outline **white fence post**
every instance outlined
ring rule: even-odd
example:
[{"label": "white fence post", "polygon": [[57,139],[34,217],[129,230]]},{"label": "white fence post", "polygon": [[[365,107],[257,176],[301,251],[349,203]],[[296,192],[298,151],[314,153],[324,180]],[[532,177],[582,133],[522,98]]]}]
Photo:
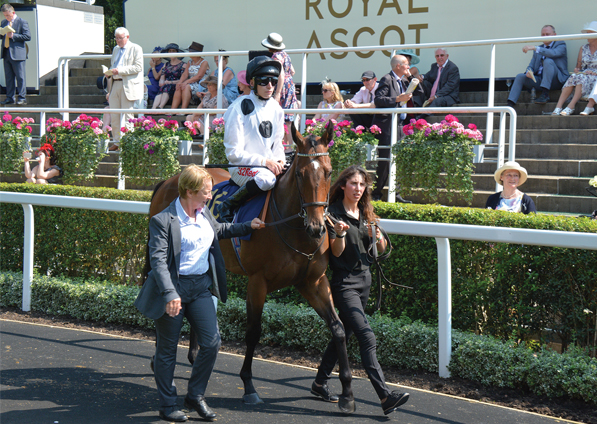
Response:
[{"label": "white fence post", "polygon": [[23,278],[22,301],[22,311],[29,312],[31,308],[31,286],[33,275],[34,234],[34,212],[31,204],[22,204],[24,212],[24,238],[23,261]]},{"label": "white fence post", "polygon": [[440,237],[436,237],[437,250],[438,254],[438,322],[439,344],[439,359],[438,366],[439,376],[445,378],[449,378],[450,374],[448,367],[451,357],[451,331],[452,327],[451,294],[451,260],[449,239]]}]

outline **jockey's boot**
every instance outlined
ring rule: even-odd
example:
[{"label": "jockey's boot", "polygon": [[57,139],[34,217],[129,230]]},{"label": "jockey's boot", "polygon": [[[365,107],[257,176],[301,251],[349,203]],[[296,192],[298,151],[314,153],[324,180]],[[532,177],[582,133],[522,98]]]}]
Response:
[{"label": "jockey's boot", "polygon": [[236,191],[233,195],[229,197],[220,204],[219,213],[220,220],[223,222],[232,223],[234,216],[234,212],[249,199],[259,194],[265,192],[259,188],[254,180],[250,180]]}]

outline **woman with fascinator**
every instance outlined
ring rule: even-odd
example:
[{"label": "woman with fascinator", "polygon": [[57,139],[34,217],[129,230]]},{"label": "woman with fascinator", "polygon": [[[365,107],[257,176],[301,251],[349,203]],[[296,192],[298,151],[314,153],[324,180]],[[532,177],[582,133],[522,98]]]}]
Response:
[{"label": "woman with fascinator", "polygon": [[37,165],[31,169],[30,161],[32,160],[27,153],[29,152],[24,152],[23,156],[24,160],[24,170],[27,180],[26,182],[38,184],[55,184],[60,183],[59,178],[63,176],[63,171],[56,164],[56,158],[54,149],[52,145],[47,143],[40,147],[36,154]]}]

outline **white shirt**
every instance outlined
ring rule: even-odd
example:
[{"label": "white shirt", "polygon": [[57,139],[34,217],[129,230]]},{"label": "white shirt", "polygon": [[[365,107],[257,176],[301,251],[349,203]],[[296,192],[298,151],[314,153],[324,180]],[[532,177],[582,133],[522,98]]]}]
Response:
[{"label": "white shirt", "polygon": [[184,210],[178,197],[175,203],[181,230],[181,251],[179,269],[179,275],[196,275],[205,274],[209,268],[209,251],[215,235],[212,227],[202,211],[196,211],[195,222],[192,222]]},{"label": "white shirt", "polygon": [[[224,115],[225,127],[224,143],[226,156],[230,164],[251,166],[252,165],[265,165],[266,158],[276,161],[285,161],[284,148],[282,142],[284,135],[284,113],[278,102],[271,98],[265,101],[258,98],[252,91],[248,96],[244,96],[234,101],[229,107]],[[243,102],[252,102],[254,109],[245,116],[242,109]],[[271,126],[271,137],[265,137],[262,133],[263,129],[268,126],[268,121]]]},{"label": "white shirt", "polygon": [[351,100],[357,104],[361,104],[372,103],[375,97],[375,93],[380,83],[376,82],[374,88],[370,91],[364,86],[360,88],[360,89]]}]

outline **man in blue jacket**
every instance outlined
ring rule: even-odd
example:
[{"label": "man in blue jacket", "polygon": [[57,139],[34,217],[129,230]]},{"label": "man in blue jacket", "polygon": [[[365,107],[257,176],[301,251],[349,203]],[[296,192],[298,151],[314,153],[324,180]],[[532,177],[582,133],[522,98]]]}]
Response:
[{"label": "man in blue jacket", "polygon": [[[566,43],[562,41],[554,41],[547,39],[539,46],[524,46],[522,50],[526,53],[533,50],[533,55],[525,73],[521,73],[516,76],[512,86],[508,99],[508,105],[514,107],[517,102],[523,88],[530,90],[534,87],[537,91],[541,90],[541,94],[535,100],[535,104],[545,104],[550,101],[549,96],[549,90],[560,90],[569,76],[567,68],[567,52]],[[556,36],[555,28],[551,25],[545,25],[542,29],[541,36],[545,37]]]},{"label": "man in blue jacket", "polygon": [[[2,28],[11,27],[13,31],[9,31],[4,35],[0,35],[2,45],[1,56],[4,61],[4,66],[6,86],[6,99],[0,103],[5,105],[10,104],[15,104],[22,105],[26,104],[26,88],[25,61],[27,58],[26,42],[31,40],[28,22],[17,16],[13,7],[9,4],[5,4],[0,8],[5,18],[0,25]],[[17,98],[15,100],[16,89],[17,85],[19,90]]]}]

